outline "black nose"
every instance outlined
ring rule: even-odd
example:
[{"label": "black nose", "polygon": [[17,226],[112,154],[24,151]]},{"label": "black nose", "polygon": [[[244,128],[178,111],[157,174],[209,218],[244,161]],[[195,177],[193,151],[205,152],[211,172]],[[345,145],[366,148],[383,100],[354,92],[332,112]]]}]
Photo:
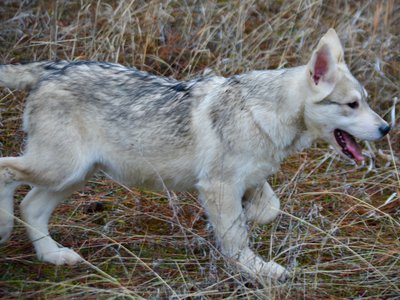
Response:
[{"label": "black nose", "polygon": [[379,129],[379,130],[383,137],[384,136],[390,131],[390,126],[389,126],[385,124],[385,125],[380,126]]}]

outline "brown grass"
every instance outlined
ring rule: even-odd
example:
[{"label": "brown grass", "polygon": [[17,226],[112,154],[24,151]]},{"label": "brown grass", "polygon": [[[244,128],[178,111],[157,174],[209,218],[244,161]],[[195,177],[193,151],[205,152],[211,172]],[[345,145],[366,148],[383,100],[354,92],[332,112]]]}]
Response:
[{"label": "brown grass", "polygon": [[[5,299],[17,298],[78,299],[84,298],[221,299],[400,299],[400,177],[399,172],[400,134],[394,99],[399,96],[400,76],[400,6],[398,1],[211,1],[130,1],[7,1],[0,3],[0,63],[50,59],[86,59],[118,62],[157,74],[185,79],[193,77],[209,68],[222,75],[227,76],[249,70],[295,66],[306,62],[319,37],[330,27],[335,27],[345,46],[346,60],[354,75],[365,85],[371,96],[370,105],[395,126],[388,138],[378,143],[364,145],[368,158],[364,166],[348,165],[323,144],[317,144],[312,149],[288,159],[279,173],[270,180],[282,201],[282,214],[273,225],[252,227],[254,247],[267,259],[273,258],[295,271],[295,276],[288,284],[280,285],[270,281],[254,282],[226,266],[213,245],[203,211],[192,194],[168,195],[122,187],[100,175],[58,208],[52,220],[51,232],[57,241],[78,251],[87,261],[84,265],[71,267],[54,267],[37,261],[21,224],[17,225],[11,240],[0,248],[0,295]],[[0,149],[2,157],[20,153],[23,138],[20,126],[25,93],[2,90],[0,105]],[[28,188],[20,188],[17,195],[18,203]]]}]

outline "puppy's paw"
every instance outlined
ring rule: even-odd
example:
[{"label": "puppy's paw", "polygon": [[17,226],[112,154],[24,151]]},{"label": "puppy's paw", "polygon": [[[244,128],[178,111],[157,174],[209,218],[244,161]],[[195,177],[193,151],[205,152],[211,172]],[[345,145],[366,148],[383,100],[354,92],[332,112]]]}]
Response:
[{"label": "puppy's paw", "polygon": [[57,265],[73,265],[83,261],[82,257],[76,253],[76,252],[71,249],[67,248],[63,247],[65,248],[59,248],[56,250],[44,253],[40,255],[38,254],[39,259],[45,262],[46,262]]},{"label": "puppy's paw", "polygon": [[282,266],[272,261],[266,262],[252,251],[249,249],[244,250],[239,257],[238,263],[241,269],[253,276],[258,277],[264,278],[266,277],[271,278],[280,282],[285,282],[291,277],[289,272]]},{"label": "puppy's paw", "polygon": [[260,275],[269,277],[278,281],[282,283],[286,282],[291,276],[291,274],[282,266],[277,263],[271,261],[269,262],[264,262],[264,265],[261,270]]}]

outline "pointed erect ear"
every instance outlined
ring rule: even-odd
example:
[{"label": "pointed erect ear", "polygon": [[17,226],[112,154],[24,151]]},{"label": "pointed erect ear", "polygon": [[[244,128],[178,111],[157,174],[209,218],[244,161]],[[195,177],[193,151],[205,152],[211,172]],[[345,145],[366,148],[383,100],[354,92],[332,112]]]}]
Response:
[{"label": "pointed erect ear", "polygon": [[309,62],[307,68],[309,79],[309,83],[313,91],[317,93],[317,98],[322,99],[331,93],[336,84],[338,75],[338,63],[343,62],[343,51],[336,33],[333,29],[330,29],[320,41]]},{"label": "pointed erect ear", "polygon": [[328,46],[325,44],[321,45],[316,51],[314,51],[313,55],[309,63],[309,73],[312,80],[315,85],[320,85],[321,81],[326,83],[333,82],[335,78],[335,74],[337,67],[337,65]]},{"label": "pointed erect ear", "polygon": [[333,56],[336,60],[337,63],[344,63],[344,52],[340,41],[336,31],[332,28],[327,31],[327,32],[321,39],[318,44],[317,49],[323,46],[324,44],[328,46]]}]

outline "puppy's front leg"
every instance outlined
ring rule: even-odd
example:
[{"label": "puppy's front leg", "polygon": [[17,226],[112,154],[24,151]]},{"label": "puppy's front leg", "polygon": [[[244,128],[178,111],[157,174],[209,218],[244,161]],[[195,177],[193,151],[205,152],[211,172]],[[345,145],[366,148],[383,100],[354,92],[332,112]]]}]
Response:
[{"label": "puppy's front leg", "polygon": [[278,216],[280,209],[280,203],[279,199],[275,194],[267,181],[262,186],[254,188],[248,189],[245,194],[244,199],[245,213],[248,220],[255,222],[259,224],[266,224],[271,222]]},{"label": "puppy's front leg", "polygon": [[242,199],[243,193],[237,185],[227,182],[204,180],[198,184],[199,192],[210,221],[213,225],[216,237],[222,252],[226,257],[234,259],[239,266],[245,271],[253,275],[267,276],[276,279],[285,279],[288,274],[285,268],[274,262],[266,262],[249,248],[249,241],[246,220],[242,207]]}]

